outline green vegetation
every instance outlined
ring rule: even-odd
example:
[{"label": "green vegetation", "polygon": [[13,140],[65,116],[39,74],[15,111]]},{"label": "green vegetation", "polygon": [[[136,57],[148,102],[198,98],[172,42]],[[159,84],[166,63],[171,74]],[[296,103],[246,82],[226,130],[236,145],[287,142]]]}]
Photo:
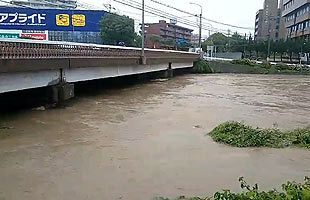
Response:
[{"label": "green vegetation", "polygon": [[196,61],[194,64],[194,68],[193,69],[194,73],[200,73],[198,74],[209,73],[213,73],[213,70],[212,69],[207,62],[203,60],[198,60],[200,61]]},{"label": "green vegetation", "polygon": [[[203,51],[207,51],[207,46],[217,46],[217,52],[243,52],[245,57],[259,59],[266,59],[268,52],[268,41],[254,41],[251,36],[242,36],[237,33],[227,36],[221,33],[215,33],[202,43]],[[287,39],[289,40],[270,41],[270,58],[274,60],[277,58],[281,61],[285,60],[288,61],[293,61],[295,56],[295,62],[298,61],[299,54],[302,50],[302,52],[310,52],[310,41],[300,39],[298,40],[293,40]],[[308,60],[310,59],[308,56]]]},{"label": "green vegetation", "polygon": [[244,65],[252,66],[256,66],[254,65],[257,64],[248,59],[242,59],[238,60],[234,60],[230,62],[233,64]]},{"label": "green vegetation", "polygon": [[[242,176],[239,180],[241,187],[244,191],[240,193],[234,193],[229,190],[223,190],[222,192],[218,192],[213,195],[213,197],[201,198],[197,197],[187,198],[183,196],[175,199],[176,200],[310,200],[310,179],[306,176],[304,183],[288,182],[282,185],[282,191],[280,192],[275,189],[267,192],[263,191],[259,191],[258,185],[256,184],[252,187],[245,181]],[[154,200],[170,200],[167,198],[157,198]]]},{"label": "green vegetation", "polygon": [[105,44],[113,45],[117,45],[122,44],[126,46],[133,46],[135,43],[140,41],[135,41],[136,34],[134,30],[134,20],[126,16],[122,16],[110,13],[105,16],[102,19],[100,23],[101,27],[101,36]]},{"label": "green vegetation", "polygon": [[297,129],[290,131],[282,131],[276,128],[268,129],[254,128],[239,122],[226,122],[221,124],[212,130],[209,134],[214,141],[236,147],[265,147],[276,148],[295,147],[299,147],[310,148],[310,128]]},{"label": "green vegetation", "polygon": [[208,63],[211,68],[216,73],[243,73],[248,74],[246,73],[253,74],[295,74],[306,75],[310,74],[310,68],[304,65],[282,65],[284,64],[271,65],[270,63],[266,62],[259,64],[248,59],[240,59],[242,60],[224,61],[209,61]]}]

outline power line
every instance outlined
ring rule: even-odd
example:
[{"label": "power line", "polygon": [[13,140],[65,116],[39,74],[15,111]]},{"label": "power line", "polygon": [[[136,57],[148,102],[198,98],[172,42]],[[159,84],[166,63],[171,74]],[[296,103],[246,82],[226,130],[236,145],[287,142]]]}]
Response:
[{"label": "power line", "polygon": [[[145,12],[161,17],[170,19],[174,18],[178,18],[178,17],[154,8],[149,6],[146,6]],[[128,1],[114,0],[115,2],[131,7],[136,9],[141,10],[141,4],[138,2],[131,0],[129,3]],[[202,30],[209,30],[217,32],[220,32],[226,35],[227,35],[226,31],[228,30],[217,29],[213,27],[209,28],[211,27],[208,25],[203,24]],[[189,20],[183,19],[178,21],[181,23],[187,25],[191,27],[200,27],[194,22]]]},{"label": "power line", "polygon": [[[145,11],[156,16],[167,18],[174,18],[177,16],[171,15],[169,14],[153,8],[148,6],[147,5]],[[130,7],[141,10],[141,4],[137,3],[139,2],[131,1],[132,2],[121,1],[115,0],[115,1],[124,5],[130,6]],[[197,27],[192,21],[184,20],[183,23],[192,26]],[[132,4],[135,3],[137,4]]]},{"label": "power line", "polygon": [[[166,18],[172,19],[173,18],[179,18],[178,16],[172,15],[171,14],[158,9],[152,8],[154,7],[146,6],[148,9],[152,9],[150,10],[157,12],[155,13],[160,13],[166,15]],[[220,29],[212,27],[212,25],[211,24],[211,28],[209,28],[210,24],[206,25],[207,24],[203,24],[204,28],[205,26],[204,30],[210,30],[220,32],[224,32],[225,35],[227,30]],[[191,23],[191,26],[195,27],[199,27],[199,25],[195,24],[193,26],[193,21],[188,20],[184,19],[181,20],[183,20],[183,24],[187,24],[188,26],[188,23]],[[135,3],[139,10],[141,8],[141,4],[139,2],[132,0],[129,3],[128,1],[126,2],[130,4]],[[195,16],[197,16],[190,13],[189,13],[190,15]]]},{"label": "power line", "polygon": [[2,0],[0,0],[0,2],[4,3],[15,6],[15,7],[19,7],[28,8],[32,9],[32,7],[23,5],[16,5],[11,2],[6,1]]},{"label": "power line", "polygon": [[[172,18],[172,17],[166,14],[161,12],[162,11],[151,10],[145,9],[145,12],[152,14],[156,16],[167,18]],[[114,0],[115,2],[131,7],[136,9],[141,10],[140,5],[133,5],[131,1],[131,3],[129,2],[124,1]],[[190,24],[187,22],[182,22],[182,23],[187,25],[196,27],[196,25],[194,24]],[[175,17],[174,15],[173,17]]]},{"label": "power line", "polygon": [[[203,19],[208,21],[211,22],[218,24],[219,24],[231,27],[236,28],[248,30],[253,30],[253,28],[251,27],[244,27],[230,24],[217,21],[203,17],[202,17]],[[173,9],[177,11],[191,15],[197,16],[191,13],[180,9],[179,9],[167,4],[160,2],[156,0],[149,0],[157,4],[159,4],[169,8]]]},{"label": "power line", "polygon": [[[145,6],[147,7],[146,12],[147,12],[156,16],[162,17],[170,19],[172,18],[176,18],[181,19],[177,16],[175,16],[170,14],[154,8],[149,6]],[[141,10],[141,5],[139,2],[133,1],[129,2],[127,1],[123,2],[125,1],[113,0],[124,5],[126,5],[136,9]],[[226,35],[226,30],[220,29],[219,29],[212,27],[210,29],[210,25],[203,24],[203,25],[202,29],[205,30],[211,31],[220,32]],[[191,27],[199,27],[199,25],[192,21],[181,18],[182,19],[178,21],[181,23],[187,25]],[[5,4],[10,4],[16,6],[33,9],[33,7],[22,5],[16,5],[10,2],[4,0],[0,0],[0,2],[7,3]],[[54,5],[62,5],[64,4],[51,3]],[[90,22],[91,23],[95,24],[99,24],[100,23]],[[193,16],[195,16],[196,15],[190,14]],[[46,3],[46,0],[42,0],[45,1]]]}]

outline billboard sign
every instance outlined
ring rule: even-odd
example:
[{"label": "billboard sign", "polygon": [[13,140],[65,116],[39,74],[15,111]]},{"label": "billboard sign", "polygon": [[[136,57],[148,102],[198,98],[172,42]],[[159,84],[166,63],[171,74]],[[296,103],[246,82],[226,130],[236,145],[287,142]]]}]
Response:
[{"label": "billboard sign", "polygon": [[1,30],[0,28],[0,38],[2,38],[9,39],[7,38],[14,39],[26,39],[43,40],[48,40],[48,31],[34,31],[16,30]]},{"label": "billboard sign", "polygon": [[105,11],[91,10],[73,10],[51,9],[34,9],[28,8],[6,7],[0,7],[0,29],[9,30],[38,30],[45,31],[45,30],[52,31],[77,31],[100,32],[100,21],[102,17],[106,14]]},{"label": "billboard sign", "polygon": [[7,38],[16,39],[20,37],[20,34],[18,33],[0,33],[0,38]]},{"label": "billboard sign", "polygon": [[47,39],[47,34],[41,33],[22,33],[20,36],[20,38],[27,39],[43,40],[47,40],[48,38]]}]

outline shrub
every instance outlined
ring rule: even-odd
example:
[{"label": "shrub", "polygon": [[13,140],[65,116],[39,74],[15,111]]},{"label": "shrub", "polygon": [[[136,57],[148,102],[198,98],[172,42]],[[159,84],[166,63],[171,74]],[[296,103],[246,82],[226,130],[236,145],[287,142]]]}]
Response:
[{"label": "shrub", "polygon": [[242,59],[238,60],[234,60],[230,62],[233,64],[243,65],[254,66],[255,64],[257,64],[248,59]]},{"label": "shrub", "polygon": [[194,73],[201,73],[199,74],[206,73],[213,73],[213,70],[212,69],[207,62],[203,60],[198,60],[200,61],[196,61],[194,64],[194,68],[193,69]]},{"label": "shrub", "polygon": [[272,66],[269,62],[265,62],[265,61],[261,64],[260,65],[261,67],[266,69],[270,69]]},{"label": "shrub", "polygon": [[[247,183],[242,176],[239,180],[241,187],[244,191],[239,193],[234,193],[229,190],[224,190],[220,192],[216,192],[213,197],[199,198],[200,197],[187,198],[182,196],[174,200],[310,200],[310,179],[306,176],[304,183],[288,182],[282,185],[282,191],[280,192],[276,190],[264,191],[260,191],[257,184],[251,187]],[[167,198],[157,198],[154,200],[170,200]]]},{"label": "shrub", "polygon": [[282,192],[280,192],[276,190],[266,191],[268,192],[263,191],[259,191],[257,183],[252,187],[246,183],[242,176],[239,180],[241,184],[241,188],[246,190],[246,191],[239,193],[233,193],[229,191],[217,192],[214,196],[214,200],[309,200],[310,198],[310,179],[306,177],[304,183],[290,182],[288,182],[282,185]]},{"label": "shrub", "polygon": [[283,132],[278,129],[268,129],[254,128],[239,122],[226,122],[221,124],[212,130],[209,134],[214,141],[237,147],[264,147],[281,148],[293,146],[297,147],[301,147],[310,148],[310,128],[298,129]]}]

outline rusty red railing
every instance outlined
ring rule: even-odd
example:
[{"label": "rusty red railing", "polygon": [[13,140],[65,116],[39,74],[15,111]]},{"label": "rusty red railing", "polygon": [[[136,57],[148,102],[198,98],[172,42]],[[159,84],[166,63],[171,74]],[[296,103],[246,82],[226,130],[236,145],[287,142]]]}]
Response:
[{"label": "rusty red railing", "polygon": [[[8,41],[0,41],[0,59],[31,59],[54,58],[67,58],[86,57],[84,58],[93,57],[97,58],[112,57],[123,57],[127,58],[134,57],[139,57],[141,54],[141,50],[137,48],[121,47],[110,46],[102,45],[85,44],[62,42],[37,42]],[[146,50],[145,54],[147,58],[148,57],[176,57],[189,58],[198,57],[198,55],[193,53],[172,51],[162,50]]]}]

